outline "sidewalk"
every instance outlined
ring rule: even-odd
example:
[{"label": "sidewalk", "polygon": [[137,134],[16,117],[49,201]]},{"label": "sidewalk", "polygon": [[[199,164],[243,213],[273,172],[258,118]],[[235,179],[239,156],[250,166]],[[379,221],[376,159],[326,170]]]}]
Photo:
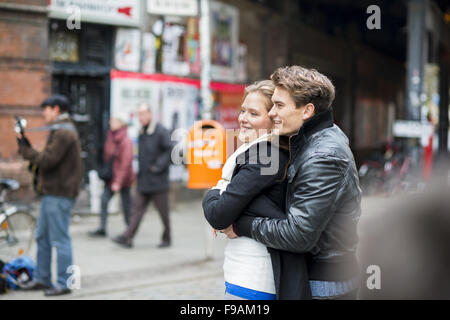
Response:
[{"label": "sidewalk", "polygon": [[[162,224],[154,206],[150,205],[135,238],[133,249],[122,248],[109,239],[125,230],[122,215],[110,215],[108,222],[109,234],[107,238],[89,238],[86,232],[96,229],[99,223],[99,216],[75,215],[71,224],[74,264],[81,268],[81,289],[73,290],[72,294],[53,298],[47,298],[40,292],[11,291],[7,294],[0,296],[0,300],[31,299],[110,299],[124,300],[128,299],[189,300],[223,299],[224,283],[222,270],[224,249],[226,242],[225,236],[221,234],[213,241],[213,259],[206,260],[206,235],[211,236],[211,229],[206,227],[201,206],[201,200],[177,203],[171,211],[172,237],[172,247],[165,249],[157,249],[162,231]],[[360,235],[364,233],[378,217],[378,213],[388,212],[399,199],[379,197],[364,197],[362,203],[362,215],[358,227]],[[35,252],[30,256],[35,260]],[[54,267],[53,275],[57,274]]]},{"label": "sidewalk", "polygon": [[[86,232],[96,229],[99,223],[99,216],[74,216],[71,227],[74,262],[81,270],[81,289],[73,290],[72,294],[58,297],[62,299],[222,299],[224,290],[222,268],[224,247],[226,240],[222,234],[213,241],[213,259],[206,260],[205,242],[207,229],[204,221],[200,200],[177,204],[171,213],[172,235],[172,247],[165,249],[157,249],[162,232],[162,224],[153,204],[149,208],[136,235],[133,249],[122,248],[109,239],[125,230],[122,215],[113,215],[108,218],[108,238],[89,238]],[[13,299],[49,299],[39,292],[10,291],[7,295],[0,295],[0,300]],[[212,234],[208,227],[208,235]],[[34,252],[31,257],[35,259]]]}]

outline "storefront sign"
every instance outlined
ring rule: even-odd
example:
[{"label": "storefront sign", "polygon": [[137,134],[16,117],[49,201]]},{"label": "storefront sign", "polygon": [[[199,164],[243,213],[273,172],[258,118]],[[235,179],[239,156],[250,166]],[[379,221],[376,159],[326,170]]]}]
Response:
[{"label": "storefront sign", "polygon": [[426,137],[427,139],[431,135],[433,131],[432,127],[429,123],[425,123],[417,121],[397,120],[393,126],[393,134],[395,137],[418,138]]},{"label": "storefront sign", "polygon": [[127,26],[139,26],[140,20],[141,0],[49,0],[49,4],[48,8],[50,17],[60,19],[66,19],[70,17],[72,12],[71,8],[75,7],[80,9],[80,15],[81,21],[105,24]]},{"label": "storefront sign", "polygon": [[163,15],[186,16],[196,16],[198,13],[198,4],[197,0],[147,0],[147,9],[148,13],[156,15]]}]

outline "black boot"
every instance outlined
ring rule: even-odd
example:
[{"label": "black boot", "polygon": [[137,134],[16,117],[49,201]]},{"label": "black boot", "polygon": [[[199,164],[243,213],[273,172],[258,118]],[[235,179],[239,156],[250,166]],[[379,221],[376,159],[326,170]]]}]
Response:
[{"label": "black boot", "polygon": [[88,232],[88,235],[91,237],[106,237],[106,235],[107,235],[105,230],[101,229],[96,229],[98,230]]},{"label": "black boot", "polygon": [[118,236],[111,239],[111,240],[116,243],[126,248],[132,248],[132,240],[130,239],[128,239],[120,235]]}]

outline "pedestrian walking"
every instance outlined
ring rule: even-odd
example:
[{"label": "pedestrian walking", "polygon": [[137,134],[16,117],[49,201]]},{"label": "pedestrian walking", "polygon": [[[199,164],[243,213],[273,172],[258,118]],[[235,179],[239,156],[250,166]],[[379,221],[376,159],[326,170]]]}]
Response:
[{"label": "pedestrian walking", "polygon": [[93,237],[105,237],[107,233],[106,231],[108,211],[108,206],[109,202],[115,193],[120,192],[123,213],[125,222],[128,227],[129,221],[131,201],[131,188],[134,181],[134,174],[132,166],[133,158],[133,143],[127,134],[128,115],[121,113],[117,113],[110,118],[110,129],[107,134],[103,152],[103,164],[112,167],[107,170],[111,172],[111,177],[104,177],[105,181],[105,185],[101,200],[101,210],[100,225],[97,230],[89,232],[89,235]]},{"label": "pedestrian walking", "polygon": [[133,239],[136,233],[150,201],[153,200],[160,216],[164,227],[161,242],[158,246],[160,248],[165,248],[171,245],[169,194],[170,185],[169,180],[169,168],[171,161],[171,156],[172,144],[168,130],[154,120],[153,115],[148,105],[142,103],[138,108],[138,115],[140,123],[142,127],[139,137],[138,147],[139,147],[138,153],[139,169],[137,177],[137,189],[132,200],[130,223],[127,229],[120,235],[111,239],[115,242],[127,248],[131,248]]},{"label": "pedestrian walking", "polygon": [[[82,166],[80,141],[76,130],[69,116],[69,101],[65,96],[55,95],[48,98],[41,104],[43,117],[50,131],[44,151],[39,152],[32,148],[26,137],[18,134],[19,152],[23,157],[39,167],[38,188],[42,194],[40,206],[40,212],[35,235],[37,243],[37,266],[34,280],[27,286],[27,290],[45,290],[45,296],[53,296],[67,294],[71,292],[67,282],[71,274],[67,272],[68,267],[73,264],[71,238],[69,232],[69,228],[71,216],[71,210],[80,188],[82,179]],[[51,278],[52,247],[56,247],[57,261],[57,286],[52,286]]]},{"label": "pedestrian walking", "polygon": [[270,247],[287,251],[307,254],[311,292],[313,299],[355,299],[357,295],[359,267],[356,258],[356,249],[358,240],[357,227],[361,209],[361,193],[354,158],[345,135],[333,122],[333,111],[331,106],[335,96],[334,86],[326,76],[313,69],[308,69],[298,66],[290,66],[277,69],[271,76],[275,89],[272,99],[273,106],[269,113],[274,123],[274,130],[281,136],[289,137],[290,153],[290,163],[287,173],[287,192],[286,205],[287,219],[264,218],[241,215],[233,225],[223,230],[229,237],[245,236],[250,237]]},{"label": "pedestrian walking", "polygon": [[[234,222],[246,208],[246,215],[257,211],[261,217],[285,219],[286,171],[289,158],[287,142],[274,141],[271,131],[273,124],[268,114],[271,107],[271,98],[275,88],[271,80],[264,80],[247,87],[238,120],[240,125],[239,138],[243,143],[227,160],[222,170],[222,178],[215,187],[208,191],[203,200],[204,216],[214,229],[224,229]],[[309,299],[311,296],[305,256],[301,254],[290,253],[270,248],[248,237],[240,237],[229,240],[226,247],[223,267],[226,291],[225,299],[269,300],[278,299]]]}]

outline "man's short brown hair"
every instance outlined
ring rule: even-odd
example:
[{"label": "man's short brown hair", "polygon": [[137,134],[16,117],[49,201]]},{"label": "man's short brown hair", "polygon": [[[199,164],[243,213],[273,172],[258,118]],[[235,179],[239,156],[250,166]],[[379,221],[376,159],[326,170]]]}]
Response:
[{"label": "man's short brown hair", "polygon": [[282,88],[288,91],[294,99],[297,108],[305,105],[311,102],[315,107],[315,113],[317,114],[330,108],[335,96],[335,88],[331,81],[324,75],[313,69],[309,69],[299,66],[287,66],[278,68],[271,76],[271,78],[275,86]]}]

